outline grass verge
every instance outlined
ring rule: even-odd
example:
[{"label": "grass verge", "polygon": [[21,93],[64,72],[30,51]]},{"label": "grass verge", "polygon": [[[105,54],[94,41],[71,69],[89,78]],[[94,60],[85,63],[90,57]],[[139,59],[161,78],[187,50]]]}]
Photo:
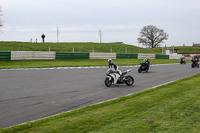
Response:
[{"label": "grass verge", "polygon": [[[70,67],[87,66],[107,66],[107,59],[101,59],[95,60],[85,59],[79,60],[73,59],[75,60],[30,60],[24,61],[26,60],[18,61],[0,61],[0,69],[11,68],[33,68],[50,67]],[[116,64],[120,66],[131,65],[139,65],[139,63],[143,60],[139,59],[116,59],[114,60],[113,60]],[[175,63],[179,63],[179,60],[158,59],[157,59],[152,59],[150,60],[151,64],[160,64]]]},{"label": "grass verge", "polygon": [[200,132],[200,117],[199,113],[200,107],[200,81],[200,74],[197,74],[162,86],[147,90],[127,96],[121,97],[115,100],[108,101],[100,104],[89,106],[66,113],[62,113],[56,116],[54,116],[33,122],[29,122],[25,124],[11,127],[10,128],[0,129],[0,133],[15,133],[17,132],[24,133],[28,132],[33,133],[49,133],[47,132],[61,133],[65,132],[70,133],[81,133],[85,132],[96,133],[100,133],[104,132],[115,133],[117,132],[122,133],[126,132],[127,133],[137,132],[141,133],[146,132],[168,132],[173,133]]}]

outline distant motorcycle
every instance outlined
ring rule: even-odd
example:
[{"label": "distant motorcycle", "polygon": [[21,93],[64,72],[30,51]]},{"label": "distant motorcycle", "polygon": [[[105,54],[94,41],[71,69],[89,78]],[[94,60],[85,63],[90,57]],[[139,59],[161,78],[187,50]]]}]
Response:
[{"label": "distant motorcycle", "polygon": [[138,72],[141,73],[143,71],[144,71],[148,72],[150,65],[151,64],[146,64],[142,62],[140,62],[141,66],[138,68]]},{"label": "distant motorcycle", "polygon": [[186,62],[184,58],[180,58],[180,64],[186,64]]},{"label": "distant motorcycle", "polygon": [[108,88],[109,87],[113,84],[124,84],[124,83],[129,86],[131,86],[134,82],[134,78],[132,76],[128,75],[126,76],[127,73],[132,71],[131,70],[131,69],[128,70],[120,74],[120,73],[113,71],[110,69],[108,69],[108,71],[106,73],[107,76],[105,80],[105,84]]},{"label": "distant motorcycle", "polygon": [[191,66],[192,68],[196,67],[199,68],[199,62],[193,59],[191,59],[192,63]]}]

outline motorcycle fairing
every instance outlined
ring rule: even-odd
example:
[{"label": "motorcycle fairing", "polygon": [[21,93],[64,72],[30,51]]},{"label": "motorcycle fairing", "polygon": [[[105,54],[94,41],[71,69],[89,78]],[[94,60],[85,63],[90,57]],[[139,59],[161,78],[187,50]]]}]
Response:
[{"label": "motorcycle fairing", "polygon": [[[116,73],[113,73],[109,75],[114,79],[114,84],[116,84],[118,79],[120,76],[120,75]],[[110,80],[110,79],[109,78],[109,80]]]}]

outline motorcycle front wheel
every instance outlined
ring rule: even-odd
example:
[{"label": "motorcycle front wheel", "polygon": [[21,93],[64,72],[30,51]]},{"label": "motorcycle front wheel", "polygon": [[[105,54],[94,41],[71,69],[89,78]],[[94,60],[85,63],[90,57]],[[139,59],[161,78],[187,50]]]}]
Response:
[{"label": "motorcycle front wheel", "polygon": [[125,81],[126,85],[131,86],[134,82],[134,80],[132,76],[126,76]]},{"label": "motorcycle front wheel", "polygon": [[142,71],[142,67],[141,66],[138,68],[138,72],[141,73]]},{"label": "motorcycle front wheel", "polygon": [[105,80],[105,84],[108,88],[109,87],[112,85],[112,80],[109,80],[108,76]]}]

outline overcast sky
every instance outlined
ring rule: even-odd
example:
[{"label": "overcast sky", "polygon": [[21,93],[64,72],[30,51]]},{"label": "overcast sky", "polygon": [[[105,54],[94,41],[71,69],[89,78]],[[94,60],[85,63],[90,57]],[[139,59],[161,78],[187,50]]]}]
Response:
[{"label": "overcast sky", "polygon": [[192,45],[193,42],[200,43],[200,0],[0,0],[0,4],[4,15],[0,17],[4,21],[2,29],[3,33],[0,33],[0,41],[24,41],[28,42],[32,37],[34,41],[37,38],[40,43],[41,41],[41,35],[43,32],[46,36],[46,42],[56,42],[56,26],[58,26],[60,31],[59,40],[61,42],[99,42],[99,37],[98,32],[100,28],[103,33],[102,42],[122,42],[133,45],[138,45],[137,38],[141,29],[145,26],[150,25],[154,25],[163,30],[169,34],[169,38],[163,45],[171,46],[172,45]]}]

